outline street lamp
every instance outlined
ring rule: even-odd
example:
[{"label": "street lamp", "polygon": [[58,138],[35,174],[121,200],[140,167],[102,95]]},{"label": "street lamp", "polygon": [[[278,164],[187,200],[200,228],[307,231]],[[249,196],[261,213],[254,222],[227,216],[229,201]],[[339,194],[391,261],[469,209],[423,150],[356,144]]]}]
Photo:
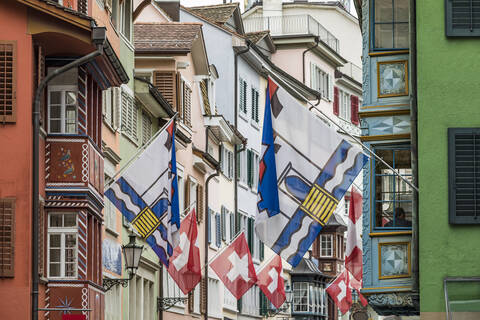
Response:
[{"label": "street lamp", "polygon": [[103,278],[103,287],[105,292],[110,290],[113,286],[120,285],[127,288],[128,281],[132,279],[136,273],[139,265],[140,259],[143,249],[144,245],[137,245],[135,239],[136,241],[136,236],[132,233],[129,237],[129,243],[125,245],[122,245],[122,249],[125,261],[125,267],[129,276],[128,278],[122,278],[118,279],[114,278]]}]

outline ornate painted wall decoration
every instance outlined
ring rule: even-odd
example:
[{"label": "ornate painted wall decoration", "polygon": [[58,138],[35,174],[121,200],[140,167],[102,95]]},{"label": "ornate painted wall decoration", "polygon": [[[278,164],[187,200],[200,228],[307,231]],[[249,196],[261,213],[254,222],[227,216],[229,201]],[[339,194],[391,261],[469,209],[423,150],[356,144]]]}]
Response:
[{"label": "ornate painted wall decoration", "polygon": [[410,277],[411,273],[410,260],[410,242],[391,242],[389,243],[379,243],[378,253],[379,255],[379,279],[388,279]]},{"label": "ornate painted wall decoration", "polygon": [[386,97],[403,96],[408,95],[408,64],[407,60],[399,60],[397,61],[387,61],[377,62],[377,74],[378,96],[379,98]]},{"label": "ornate painted wall decoration", "polygon": [[59,151],[57,153],[58,161],[57,166],[60,167],[60,171],[58,175],[57,176],[58,179],[64,179],[69,176],[76,180],[75,165],[72,160],[71,155],[71,150],[66,148],[61,147]]},{"label": "ornate painted wall decoration", "polygon": [[115,273],[121,275],[122,269],[121,265],[122,261],[121,254],[121,245],[107,238],[103,240],[102,252],[103,254],[103,266],[110,271]]}]

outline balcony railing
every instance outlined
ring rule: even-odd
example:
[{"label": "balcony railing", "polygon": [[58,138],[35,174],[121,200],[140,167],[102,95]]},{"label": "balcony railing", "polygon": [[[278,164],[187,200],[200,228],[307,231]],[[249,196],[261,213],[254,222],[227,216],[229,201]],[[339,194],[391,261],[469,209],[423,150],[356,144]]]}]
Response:
[{"label": "balcony railing", "polygon": [[293,35],[310,35],[317,36],[332,49],[339,54],[339,40],[332,34],[315,19],[309,15],[284,15],[286,16],[262,17],[255,17],[244,20],[244,25],[246,32],[253,32],[265,30],[269,30],[272,36]]},{"label": "balcony railing", "polygon": [[361,85],[362,81],[362,68],[350,62],[348,62],[343,66],[339,68],[339,71],[343,74],[360,83]]}]

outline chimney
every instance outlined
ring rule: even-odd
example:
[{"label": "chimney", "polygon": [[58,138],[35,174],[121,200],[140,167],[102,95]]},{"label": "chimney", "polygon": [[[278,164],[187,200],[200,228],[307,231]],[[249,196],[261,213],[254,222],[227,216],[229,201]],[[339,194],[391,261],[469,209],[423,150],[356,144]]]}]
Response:
[{"label": "chimney", "polygon": [[167,13],[172,20],[178,22],[179,20],[180,1],[179,0],[175,1],[176,0],[153,0],[157,6],[158,5],[165,13]]}]

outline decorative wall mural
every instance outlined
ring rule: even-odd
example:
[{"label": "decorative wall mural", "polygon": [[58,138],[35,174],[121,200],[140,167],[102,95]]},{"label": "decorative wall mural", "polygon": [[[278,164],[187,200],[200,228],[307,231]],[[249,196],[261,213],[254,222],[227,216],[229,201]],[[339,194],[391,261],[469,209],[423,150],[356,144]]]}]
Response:
[{"label": "decorative wall mural", "polygon": [[68,176],[72,176],[73,179],[76,179],[75,170],[75,166],[71,158],[71,151],[72,150],[61,147],[57,154],[58,158],[59,156],[58,167],[60,167],[60,174],[56,177],[59,179],[65,178]]},{"label": "decorative wall mural", "polygon": [[121,275],[122,269],[121,265],[122,261],[121,254],[121,248],[120,244],[111,240],[107,238],[103,240],[102,255],[103,253],[103,266],[110,271],[115,273]]},{"label": "decorative wall mural", "polygon": [[410,277],[410,242],[392,242],[390,243],[379,243],[379,279],[386,279],[397,278]]},{"label": "decorative wall mural", "polygon": [[400,96],[408,95],[408,81],[407,60],[401,60],[397,61],[393,61],[377,62],[377,73],[378,95],[379,98],[385,97],[389,97]]}]

